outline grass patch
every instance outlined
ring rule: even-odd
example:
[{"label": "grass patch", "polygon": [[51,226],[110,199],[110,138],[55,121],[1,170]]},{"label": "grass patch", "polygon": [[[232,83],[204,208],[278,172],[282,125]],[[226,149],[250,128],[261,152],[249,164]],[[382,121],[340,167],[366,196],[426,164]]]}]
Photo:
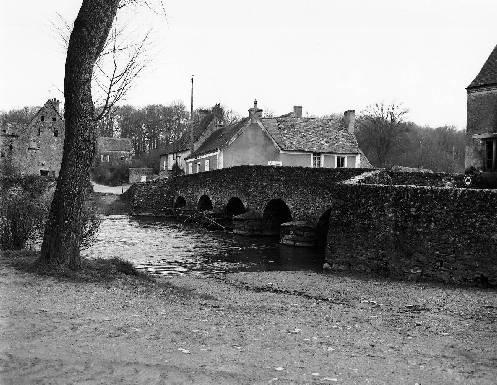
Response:
[{"label": "grass patch", "polygon": [[124,286],[135,292],[157,297],[161,295],[168,298],[174,297],[181,300],[190,300],[194,298],[199,298],[205,300],[218,300],[209,294],[198,293],[193,289],[175,285],[163,279],[158,279],[146,272],[137,269],[131,262],[118,258],[105,259],[101,258],[95,259],[83,259],[81,269],[76,271],[66,268],[61,267],[55,268],[48,268],[44,266],[39,266],[36,262],[39,256],[38,252],[26,250],[18,251],[0,251],[0,263],[13,267],[17,270],[29,273],[43,277],[51,277],[61,281],[66,281],[77,283],[98,283],[110,287],[113,281],[115,286]]},{"label": "grass patch", "polygon": [[120,278],[131,277],[139,280],[152,282],[155,279],[147,273],[139,270],[130,262],[117,257],[108,259],[99,258],[95,259],[83,259],[81,269],[75,271],[65,267],[48,267],[37,264],[39,253],[32,251],[22,250],[20,251],[4,251],[2,254],[3,259],[10,265],[20,270],[44,276],[48,276],[65,279],[78,282],[109,282]]}]

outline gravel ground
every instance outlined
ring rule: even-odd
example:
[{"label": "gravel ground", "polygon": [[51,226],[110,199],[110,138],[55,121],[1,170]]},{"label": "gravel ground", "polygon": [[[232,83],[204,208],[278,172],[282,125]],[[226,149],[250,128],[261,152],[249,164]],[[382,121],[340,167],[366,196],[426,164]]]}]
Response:
[{"label": "gravel ground", "polygon": [[183,277],[163,278],[150,282],[123,275],[109,282],[84,282],[36,275],[15,269],[4,258],[0,258],[0,379],[2,384],[449,384],[495,384],[497,375],[497,294],[493,290],[452,288],[424,284],[375,280],[302,272],[233,273],[213,278]]}]

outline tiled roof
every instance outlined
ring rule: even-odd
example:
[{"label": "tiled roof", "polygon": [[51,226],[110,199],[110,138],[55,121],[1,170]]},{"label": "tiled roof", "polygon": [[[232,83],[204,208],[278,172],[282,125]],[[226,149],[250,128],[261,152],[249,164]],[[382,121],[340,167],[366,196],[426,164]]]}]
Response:
[{"label": "tiled roof", "polygon": [[261,121],[266,129],[281,149],[287,151],[299,151],[325,153],[358,153],[360,152],[355,135],[349,132],[344,126],[341,118],[298,118],[285,116],[277,118],[262,118]]},{"label": "tiled roof", "polygon": [[216,151],[221,148],[228,143],[239,130],[246,124],[249,119],[245,118],[240,121],[232,125],[226,126],[217,130],[211,135],[207,139],[190,157],[198,156]]},{"label": "tiled roof", "polygon": [[469,89],[474,88],[491,85],[497,85],[497,46],[496,46],[486,61],[478,74],[475,78],[467,88]]},{"label": "tiled roof", "polygon": [[362,150],[359,150],[361,155],[360,158],[360,163],[359,168],[373,168],[372,164],[371,164],[366,156]]},{"label": "tiled roof", "polygon": [[112,151],[116,151],[129,152],[133,151],[133,147],[132,140],[128,138],[101,137],[98,137],[97,142],[97,148],[99,153]]}]

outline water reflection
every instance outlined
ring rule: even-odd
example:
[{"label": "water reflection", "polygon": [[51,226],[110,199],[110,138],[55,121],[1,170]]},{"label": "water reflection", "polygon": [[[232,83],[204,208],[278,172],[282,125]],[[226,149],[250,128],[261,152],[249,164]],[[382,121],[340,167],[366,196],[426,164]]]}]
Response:
[{"label": "water reflection", "polygon": [[322,259],[321,253],[315,250],[289,247],[280,245],[276,239],[247,237],[216,231],[208,231],[169,220],[144,217],[136,218],[120,215],[104,217],[98,237],[92,247],[84,252],[84,256],[105,258],[118,257],[131,261],[138,267],[153,273],[171,275],[193,274],[200,275],[221,273],[229,271],[305,270],[320,270]]}]

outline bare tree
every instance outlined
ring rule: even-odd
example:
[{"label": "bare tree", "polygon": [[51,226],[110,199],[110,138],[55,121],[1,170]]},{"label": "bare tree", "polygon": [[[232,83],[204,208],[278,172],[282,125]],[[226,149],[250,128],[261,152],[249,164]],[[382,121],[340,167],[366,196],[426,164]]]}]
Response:
[{"label": "bare tree", "polygon": [[391,104],[377,103],[366,108],[361,114],[358,120],[358,128],[357,137],[361,147],[370,158],[373,153],[376,157],[378,167],[385,167],[389,156],[394,148],[400,137],[406,130],[404,122],[408,110],[400,104],[393,103]]},{"label": "bare tree", "polygon": [[[140,39],[130,36],[129,25],[125,19],[121,22],[120,18],[116,15],[112,28],[94,67],[92,79],[92,92],[94,103],[98,106],[95,120],[108,119],[113,115],[112,109],[119,101],[123,100],[133,84],[149,63],[148,52],[150,40],[150,29]],[[57,19],[50,24],[59,38],[63,49],[67,50],[69,42],[69,37],[73,28],[70,24],[61,14],[57,14]],[[129,5],[141,4],[151,8],[150,4],[145,1],[125,1],[121,0],[119,10]]]},{"label": "bare tree", "polygon": [[231,125],[236,123],[241,120],[241,119],[240,115],[231,109],[227,108],[226,106],[222,106],[224,113],[223,117],[223,121],[225,125]]},{"label": "bare tree", "polygon": [[81,266],[80,247],[82,242],[83,224],[82,212],[89,181],[89,171],[94,157],[96,138],[96,117],[92,94],[92,82],[95,66],[104,50],[119,7],[129,3],[121,0],[83,0],[82,4],[70,35],[65,66],[64,90],[65,104],[65,136],[63,156],[58,181],[44,235],[39,263],[50,266],[66,266],[75,270]]}]

